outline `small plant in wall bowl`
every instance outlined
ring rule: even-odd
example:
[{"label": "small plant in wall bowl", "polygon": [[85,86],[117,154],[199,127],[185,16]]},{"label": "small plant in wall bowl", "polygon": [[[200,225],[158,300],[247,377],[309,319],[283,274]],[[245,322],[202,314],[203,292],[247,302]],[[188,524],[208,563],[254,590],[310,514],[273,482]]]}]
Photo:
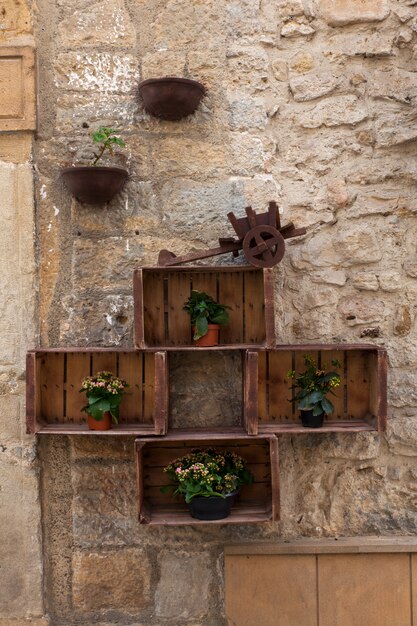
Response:
[{"label": "small plant in wall bowl", "polygon": [[88,414],[87,420],[90,430],[107,430],[111,428],[111,422],[118,423],[119,413],[119,407],[126,390],[129,386],[127,382],[108,371],[101,371],[92,376],[88,376],[83,379],[80,392],[85,392],[89,403],[81,409]]},{"label": "small plant in wall bowl", "polygon": [[173,496],[179,495],[184,497],[185,501],[189,506],[191,517],[202,520],[212,520],[223,519],[229,515],[235,498],[238,493],[240,485],[252,483],[254,479],[244,460],[234,452],[226,450],[218,450],[214,448],[194,449],[189,454],[174,460],[163,469],[171,480],[173,484],[161,487],[162,493],[173,489]]},{"label": "small plant in wall bowl", "polygon": [[211,296],[202,291],[192,290],[190,295],[183,308],[189,313],[193,330],[193,338],[197,346],[202,347],[218,346],[220,325],[226,325],[229,321],[228,306],[217,303]]},{"label": "small plant in wall bowl", "polygon": [[66,185],[74,197],[88,204],[101,204],[109,201],[121,190],[127,179],[129,173],[123,168],[98,165],[104,155],[108,154],[112,156],[116,154],[115,147],[124,148],[126,144],[117,131],[109,127],[102,126],[91,134],[91,139],[96,148],[94,152],[89,165],[81,165],[66,168],[62,170],[61,175]]},{"label": "small plant in wall bowl", "polygon": [[[333,390],[341,385],[341,375],[336,371],[325,371],[326,367],[324,363],[319,369],[315,360],[310,354],[303,354],[305,370],[298,374],[293,370],[288,371],[287,376],[294,380],[291,389],[295,391],[293,399],[301,413],[302,426],[312,428],[320,428],[323,424],[324,416],[331,414],[334,410],[334,406],[327,396],[329,394],[335,395]],[[341,368],[339,360],[333,359],[330,364],[336,368]]]}]

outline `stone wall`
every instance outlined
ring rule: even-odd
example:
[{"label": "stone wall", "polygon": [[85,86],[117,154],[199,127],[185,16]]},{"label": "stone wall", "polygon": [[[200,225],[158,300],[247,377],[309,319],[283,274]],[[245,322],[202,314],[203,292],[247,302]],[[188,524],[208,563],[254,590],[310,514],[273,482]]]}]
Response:
[{"label": "stone wall", "polygon": [[[368,341],[387,346],[389,357],[389,418],[387,434],[281,436],[280,441],[282,518],[279,524],[203,527],[144,527],[137,524],[132,440],[47,437],[39,442],[46,611],[52,625],[218,626],[223,623],[222,547],[229,541],[346,535],[416,533],[417,415],[415,299],[417,294],[416,189],[417,12],[415,0],[193,0],[72,0],[39,0],[32,8],[38,57],[39,124],[35,147],[36,223],[40,289],[37,311],[42,346],[132,346],[132,271],[135,266],[155,264],[159,250],[166,247],[177,253],[216,245],[217,237],[233,234],[227,223],[226,212],[241,213],[248,203],[261,212],[270,198],[279,201],[284,220],[309,228],[306,236],[290,242],[284,259],[275,270],[278,342]],[[31,569],[24,574],[38,600],[25,593],[19,607],[10,594],[1,617],[41,616],[40,571],[33,442],[26,440],[18,453],[22,428],[21,394],[24,349],[34,343],[34,330],[25,335],[20,329],[34,328],[31,311],[9,310],[19,348],[11,358],[2,349],[1,376],[5,371],[5,420],[18,428],[6,450],[8,468],[15,463],[9,489],[28,484],[28,501],[18,501],[22,541],[15,541],[18,567],[30,556]],[[60,167],[91,156],[89,133],[101,124],[118,128],[127,142],[126,156],[131,177],[124,191],[108,206],[97,208],[74,202],[59,180]],[[209,406],[202,388],[201,370],[193,355],[177,355],[171,374],[172,399],[171,424],[205,423],[224,409],[228,421],[241,412],[239,383],[228,393],[223,384]],[[137,97],[138,80],[171,74],[202,80],[209,92],[196,114],[181,122],[161,122],[146,115]],[[12,277],[1,287],[7,303],[12,296],[12,285],[19,284],[21,303],[29,304],[33,274],[29,241],[18,262],[6,266]],[[205,373],[228,371],[240,379],[240,362],[227,353],[208,360]],[[23,166],[1,164],[0,176],[31,176],[26,155]],[[3,211],[6,219],[17,220],[10,203]]]},{"label": "stone wall", "polygon": [[43,618],[41,537],[37,457],[34,439],[25,435],[25,356],[28,345],[35,345],[37,332],[35,309],[37,295],[34,236],[34,174],[32,156],[33,131],[35,127],[34,41],[30,11],[25,1],[17,2],[7,0],[1,4],[0,19],[0,220],[0,256],[2,267],[0,277],[0,502],[0,624],[6,626],[47,626]]}]

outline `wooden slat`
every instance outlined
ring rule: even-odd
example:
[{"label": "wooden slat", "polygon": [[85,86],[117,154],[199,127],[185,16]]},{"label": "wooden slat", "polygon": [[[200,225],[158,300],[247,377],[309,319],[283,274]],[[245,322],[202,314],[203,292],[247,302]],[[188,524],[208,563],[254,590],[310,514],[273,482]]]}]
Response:
[{"label": "wooden slat", "polygon": [[167,344],[176,346],[183,345],[190,345],[192,342],[192,333],[190,317],[188,313],[183,308],[191,293],[191,284],[190,275],[185,273],[178,273],[168,275],[168,335]]},{"label": "wooden slat", "polygon": [[92,376],[96,375],[99,371],[108,371],[117,376],[117,356],[115,352],[103,353],[92,353]]},{"label": "wooden slat", "polygon": [[128,382],[129,386],[126,394],[123,396],[119,412],[119,423],[124,423],[128,424],[140,421],[142,413],[142,353],[120,353],[119,357],[118,376]]},{"label": "wooden slat", "polygon": [[139,348],[145,348],[144,322],[143,283],[143,273],[141,268],[134,271],[133,280],[134,313],[134,338],[135,346]]},{"label": "wooden slat", "polygon": [[275,347],[276,343],[275,322],[274,299],[274,289],[273,268],[268,268],[263,270],[264,296],[264,309],[265,341],[265,345],[270,348]]},{"label": "wooden slat", "polygon": [[[342,351],[327,351],[325,352],[321,351],[321,368],[327,372],[330,371],[337,371],[341,376],[341,385],[334,390],[335,395],[329,394],[329,399],[335,407],[333,413],[326,417],[326,420],[346,420],[345,407],[345,392],[347,385],[344,369],[346,352]],[[341,363],[341,368],[335,368],[330,362],[335,359]]]},{"label": "wooden slat", "polygon": [[169,389],[167,352],[157,352],[155,355],[155,370],[154,393],[154,413],[155,435],[166,435],[168,428],[169,391]]},{"label": "wooden slat", "polygon": [[245,309],[245,316],[244,341],[250,344],[261,344],[265,342],[265,316],[264,299],[262,273],[256,270],[244,275]]},{"label": "wooden slat", "polygon": [[202,521],[191,517],[188,511],[183,508],[176,510],[171,507],[167,510],[164,506],[156,506],[151,509],[144,501],[142,510],[147,512],[149,521],[145,521],[143,514],[140,518],[141,523],[152,525],[175,526],[199,525],[250,524],[257,524],[271,520],[271,514],[269,510],[263,506],[253,506],[239,507],[235,509],[232,508],[231,514],[225,519],[213,521]]},{"label": "wooden slat", "polygon": [[278,422],[260,424],[258,429],[259,435],[271,434],[275,434],[279,435],[284,434],[302,434],[313,433],[318,435],[333,432],[338,432],[342,433],[351,432],[370,432],[375,431],[375,427],[370,424],[367,420],[349,420],[343,421],[339,420],[331,421],[325,421],[322,427],[318,428],[307,428],[302,426],[300,419],[295,422],[277,423]]},{"label": "wooden slat", "polygon": [[[164,287],[164,278],[167,273],[159,271],[159,272],[143,272],[143,309],[144,321],[145,345],[150,346],[162,346],[166,344],[165,329],[165,310]],[[140,314],[140,310],[136,313]]]},{"label": "wooden slat", "polygon": [[268,384],[267,371],[268,361],[270,354],[266,352],[258,352],[258,382],[257,407],[258,419],[260,423],[267,421],[268,411]]},{"label": "wooden slat", "polygon": [[[284,556],[270,559],[260,556],[242,556],[228,555],[225,559],[225,589],[226,617],[228,626],[317,626],[316,560],[315,556]],[[341,626],[335,622],[332,626]]]},{"label": "wooden slat", "polygon": [[152,354],[144,354],[144,369],[143,392],[143,406],[142,423],[153,423],[155,403],[155,360]]},{"label": "wooden slat", "polygon": [[364,418],[370,411],[369,399],[370,379],[370,375],[368,365],[368,360],[366,352],[359,351],[348,353],[347,364],[347,417]]},{"label": "wooden slat", "polygon": [[37,376],[36,367],[37,363],[36,354],[29,352],[26,357],[26,434],[35,434],[39,428],[36,418],[37,413],[36,410],[39,396],[39,392],[37,390]]},{"label": "wooden slat", "polygon": [[83,423],[67,423],[42,425],[38,431],[38,435],[49,435],[53,434],[64,435],[89,436],[137,436],[144,436],[148,437],[154,434],[154,428],[153,424],[132,423],[129,424],[123,423],[116,425],[112,423],[111,430],[103,431],[90,430],[85,422]]},{"label": "wooden slat", "polygon": [[273,521],[279,521],[280,517],[280,495],[279,472],[279,455],[278,440],[277,437],[270,439],[270,457],[271,469],[272,511],[272,517]]},{"label": "wooden slat", "polygon": [[[369,536],[318,538],[304,538],[292,540],[266,541],[234,543],[225,545],[224,549],[225,555],[262,555],[269,556],[285,554],[361,554],[384,553],[417,553],[417,542],[415,536]],[[415,580],[417,581],[417,574]]]},{"label": "wooden slat", "polygon": [[192,289],[200,291],[203,291],[209,295],[215,300],[217,301],[217,276],[215,271],[201,271],[199,272],[193,273],[191,280],[192,280]]},{"label": "wooden slat", "polygon": [[246,355],[244,377],[245,375],[245,389],[243,413],[244,413],[244,425],[248,434],[253,435],[258,434],[258,396],[257,392],[258,370],[258,353],[253,351],[247,351]]},{"label": "wooden slat", "polygon": [[370,407],[372,414],[378,416],[377,423],[378,431],[382,432],[386,432],[387,422],[387,356],[386,352],[382,350],[378,350],[376,354],[370,355],[369,368],[370,366]]},{"label": "wooden slat", "polygon": [[[93,353],[72,353],[68,352],[66,356],[66,413],[65,424],[86,422],[86,413],[81,411],[82,407],[87,404],[86,394],[79,392],[83,379],[91,374],[90,366],[90,362],[93,357]],[[48,355],[48,359],[52,356],[53,355]]]},{"label": "wooden slat", "polygon": [[243,296],[243,274],[238,274],[231,272],[223,272],[218,274],[218,303],[232,307],[227,309],[229,316],[229,324],[220,327],[220,344],[235,344],[241,342],[243,335],[243,317],[244,313]]},{"label": "wooden slat", "polygon": [[320,626],[411,626],[410,569],[410,557],[406,554],[384,554],[346,555],[319,555],[318,560],[318,578]]},{"label": "wooden slat", "polygon": [[62,354],[49,354],[41,357],[40,383],[41,407],[41,412],[42,420],[47,423],[52,422],[64,422],[64,360],[65,356]]},{"label": "wooden slat", "polygon": [[[269,353],[269,400],[268,415],[264,417],[269,422],[284,424],[295,419],[292,414],[291,391],[290,387],[292,384],[291,380],[287,376],[288,371],[292,369],[292,352],[287,352],[283,353],[274,351]],[[298,411],[295,417],[298,420]]]}]

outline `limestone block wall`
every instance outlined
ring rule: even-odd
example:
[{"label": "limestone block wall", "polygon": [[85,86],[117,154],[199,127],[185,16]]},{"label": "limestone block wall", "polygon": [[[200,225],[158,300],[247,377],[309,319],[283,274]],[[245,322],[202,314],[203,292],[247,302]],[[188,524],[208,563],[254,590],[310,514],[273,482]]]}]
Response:
[{"label": "limestone block wall", "polygon": [[25,435],[25,355],[27,347],[37,341],[37,325],[35,315],[37,292],[34,235],[34,175],[32,155],[33,131],[35,127],[35,47],[30,10],[26,2],[6,1],[2,3],[0,14],[0,215],[0,336],[0,619],[0,624],[7,626],[45,626],[47,622],[43,618],[41,536],[37,455],[34,439]]},{"label": "limestone block wall", "polygon": [[[217,237],[232,233],[226,218],[227,211],[241,212],[248,203],[261,212],[270,198],[278,200],[284,219],[308,228],[307,235],[288,244],[286,257],[276,269],[276,325],[279,342],[372,341],[387,346],[389,357],[389,422],[387,434],[282,436],[280,440],[282,516],[281,523],[230,527],[149,528],[137,525],[132,441],[44,437],[36,450],[41,469],[39,493],[31,465],[35,447],[26,442],[16,463],[29,481],[30,505],[20,524],[25,541],[16,549],[19,559],[33,551],[27,576],[39,590],[40,562],[38,557],[36,497],[42,500],[45,613],[53,626],[109,624],[217,626],[224,623],[222,546],[228,541],[347,535],[416,533],[417,415],[415,303],[417,290],[416,219],[416,98],[417,17],[415,0],[124,0],[38,0],[32,11],[39,70],[38,90],[39,118],[34,157],[39,295],[36,311],[42,346],[132,345],[132,269],[139,264],[154,265],[161,247],[179,253],[216,244]],[[204,378],[195,356],[181,354],[173,360],[171,424],[189,425],[218,423],[223,413],[229,421],[240,414],[240,388],[202,391],[211,371],[224,372],[240,381],[240,360],[232,355],[213,355],[204,362]],[[124,155],[131,175],[124,192],[108,206],[95,208],[74,201],[59,180],[60,167],[90,157],[89,133],[101,124],[119,128],[128,145]],[[163,122],[147,116],[136,96],[139,80],[169,74],[194,78],[206,84],[209,93],[195,115],[181,122]],[[3,367],[22,376],[22,352],[36,337],[31,312],[13,312],[10,319],[19,320],[19,351]],[[42,615],[40,593],[37,606],[29,595],[19,607],[12,600],[1,616]],[[26,307],[30,291],[20,280],[4,283],[5,303],[18,283]],[[20,397],[8,390],[7,401],[21,432],[22,414],[15,407]],[[31,168],[4,164],[2,176]],[[20,255],[25,268],[33,252]],[[22,3],[10,3],[15,11],[24,11]],[[19,482],[14,471],[11,486]]]}]

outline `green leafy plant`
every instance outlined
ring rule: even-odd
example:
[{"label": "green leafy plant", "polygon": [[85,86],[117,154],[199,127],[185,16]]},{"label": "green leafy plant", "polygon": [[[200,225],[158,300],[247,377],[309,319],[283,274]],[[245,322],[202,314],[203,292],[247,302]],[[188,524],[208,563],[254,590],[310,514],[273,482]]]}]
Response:
[{"label": "green leafy plant", "polygon": [[[323,413],[327,415],[334,411],[334,407],[331,401],[327,398],[327,394],[334,394],[333,389],[340,387],[341,378],[340,374],[336,371],[325,372],[325,363],[320,370],[314,359],[311,355],[305,354],[303,356],[305,368],[306,367],[305,371],[297,375],[294,370],[290,370],[286,376],[294,380],[291,390],[297,390],[293,398],[294,401],[298,402],[297,408],[300,410],[312,410],[314,417]],[[340,368],[342,364],[335,359],[330,362],[333,367]]]},{"label": "green leafy plant", "polygon": [[162,493],[173,489],[173,496],[183,495],[187,504],[196,496],[205,497],[216,496],[224,498],[238,489],[241,484],[252,484],[254,479],[252,474],[241,457],[230,451],[223,451],[211,448],[193,450],[188,454],[171,462],[163,470],[175,484],[161,487]]},{"label": "green leafy plant", "polygon": [[190,296],[183,307],[189,314],[191,318],[191,322],[194,328],[194,334],[193,339],[197,340],[205,335],[208,330],[208,324],[215,324],[226,325],[229,321],[229,315],[227,311],[230,307],[215,302],[213,298],[203,291],[192,290]]},{"label": "green leafy plant", "polygon": [[102,126],[96,131],[91,134],[93,142],[99,145],[99,149],[98,153],[94,153],[94,157],[92,165],[96,165],[103,156],[106,151],[107,150],[111,155],[115,154],[113,149],[116,145],[122,148],[126,145],[124,141],[119,135],[117,131],[111,128]]},{"label": "green leafy plant", "polygon": [[119,415],[119,406],[123,396],[129,386],[126,381],[115,376],[111,372],[105,371],[100,371],[94,376],[89,376],[83,379],[80,391],[86,393],[88,400],[88,404],[81,409],[98,421],[102,421],[104,412],[110,412],[113,421],[117,424]]}]

